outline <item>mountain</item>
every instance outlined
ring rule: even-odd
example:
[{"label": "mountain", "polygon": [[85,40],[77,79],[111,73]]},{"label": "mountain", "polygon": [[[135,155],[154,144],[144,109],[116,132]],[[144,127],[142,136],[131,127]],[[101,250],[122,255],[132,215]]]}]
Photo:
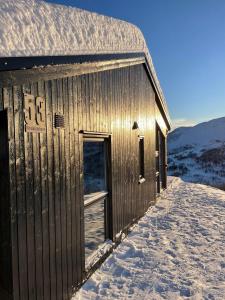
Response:
[{"label": "mountain", "polygon": [[186,181],[206,184],[225,189],[225,117],[220,118],[201,123],[193,127],[180,127],[171,132],[168,136],[168,174],[171,175],[180,177]]}]

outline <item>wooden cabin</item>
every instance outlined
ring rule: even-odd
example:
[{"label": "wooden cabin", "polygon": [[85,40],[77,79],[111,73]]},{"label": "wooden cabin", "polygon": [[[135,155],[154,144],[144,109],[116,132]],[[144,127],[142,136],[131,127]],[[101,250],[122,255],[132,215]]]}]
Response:
[{"label": "wooden cabin", "polygon": [[[87,43],[87,53],[82,54],[78,46],[68,39],[69,54],[63,48],[57,52],[43,48],[43,54],[38,47],[33,49],[33,55],[26,55],[26,49],[20,48],[20,39],[9,52],[1,53],[0,66],[0,300],[68,300],[97,265],[120,240],[122,234],[128,232],[129,227],[141,217],[151,205],[155,204],[157,193],[166,187],[166,138],[170,125],[168,110],[145,43],[140,31],[132,25],[121,21],[70,8],[72,14],[79,15],[88,14],[87,26],[94,17],[95,24],[115,25],[118,31],[109,33],[109,37],[101,36],[101,25],[98,32],[102,45],[96,51]],[[64,16],[63,7],[40,3],[36,6],[43,10],[49,7],[68,22],[68,7]],[[21,13],[31,15],[30,7],[23,3],[16,9],[21,9]],[[104,42],[109,44],[114,33],[115,43],[109,47],[104,48]],[[116,40],[121,33],[127,34],[125,42]],[[137,45],[132,44],[135,36]],[[29,42],[27,36],[21,36]],[[53,18],[50,22],[55,26]]]}]

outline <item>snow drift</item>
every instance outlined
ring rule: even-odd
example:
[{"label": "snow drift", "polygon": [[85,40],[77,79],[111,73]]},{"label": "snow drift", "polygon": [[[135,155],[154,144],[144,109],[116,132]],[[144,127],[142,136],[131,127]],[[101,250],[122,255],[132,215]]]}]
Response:
[{"label": "snow drift", "polygon": [[225,256],[224,252],[225,240],[225,191],[197,184],[187,183],[178,178],[171,178],[168,189],[162,194],[155,207],[150,208],[146,214],[132,230],[128,236],[98,270],[92,276],[75,296],[73,300],[116,299],[141,299],[145,300],[156,299],[178,300],[185,299],[212,299],[223,300],[225,293]]}]

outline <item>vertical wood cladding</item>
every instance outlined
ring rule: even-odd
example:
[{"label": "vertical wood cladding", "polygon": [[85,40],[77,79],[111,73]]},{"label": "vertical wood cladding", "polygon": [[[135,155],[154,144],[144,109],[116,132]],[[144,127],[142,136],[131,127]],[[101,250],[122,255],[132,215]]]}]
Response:
[{"label": "vertical wood cladding", "polygon": [[12,272],[11,257],[9,254],[11,250],[11,245],[10,222],[10,207],[9,184],[9,169],[8,167],[9,163],[8,140],[8,128],[7,115],[6,111],[0,111],[0,138],[1,142],[0,153],[0,167],[1,171],[0,184],[0,192],[1,196],[0,207],[0,266],[0,299],[4,300],[7,294],[11,294],[12,290]]},{"label": "vertical wood cladding", "polygon": [[[155,94],[143,64],[71,77],[60,77],[60,72],[57,79],[37,81],[16,86],[3,87],[0,102],[0,110],[7,109],[8,115],[9,173],[11,208],[11,227],[12,259],[14,300],[55,300],[70,299],[73,289],[82,282],[84,271],[84,262],[83,175],[82,155],[83,147],[83,137],[80,130],[111,133],[112,197],[111,201],[112,236],[125,229],[146,211],[155,201]],[[46,101],[46,129],[44,133],[24,132],[23,93],[31,94],[43,97]],[[139,135],[144,136],[145,162],[145,183],[138,184],[139,176]],[[63,114],[65,121],[65,129],[54,129],[54,117],[56,113]],[[139,129],[132,130],[134,121],[138,123]]]}]

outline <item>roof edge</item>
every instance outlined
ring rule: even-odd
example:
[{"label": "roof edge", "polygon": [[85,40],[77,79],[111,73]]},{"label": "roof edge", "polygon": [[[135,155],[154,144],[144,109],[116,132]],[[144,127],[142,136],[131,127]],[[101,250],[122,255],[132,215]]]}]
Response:
[{"label": "roof edge", "polygon": [[168,109],[165,100],[164,95],[162,98],[162,91],[153,66],[152,63],[150,66],[148,57],[146,57],[146,53],[142,52],[132,52],[128,53],[110,53],[94,54],[86,55],[88,54],[80,55],[52,56],[48,56],[16,57],[0,57],[0,72],[14,71],[21,70],[41,68],[48,66],[66,65],[73,64],[91,63],[95,62],[115,60],[123,60],[137,58],[145,58],[145,65],[150,78],[153,84],[154,89],[157,95],[157,103],[161,107],[161,111],[164,116],[167,126],[170,131],[171,127],[171,122]]}]

